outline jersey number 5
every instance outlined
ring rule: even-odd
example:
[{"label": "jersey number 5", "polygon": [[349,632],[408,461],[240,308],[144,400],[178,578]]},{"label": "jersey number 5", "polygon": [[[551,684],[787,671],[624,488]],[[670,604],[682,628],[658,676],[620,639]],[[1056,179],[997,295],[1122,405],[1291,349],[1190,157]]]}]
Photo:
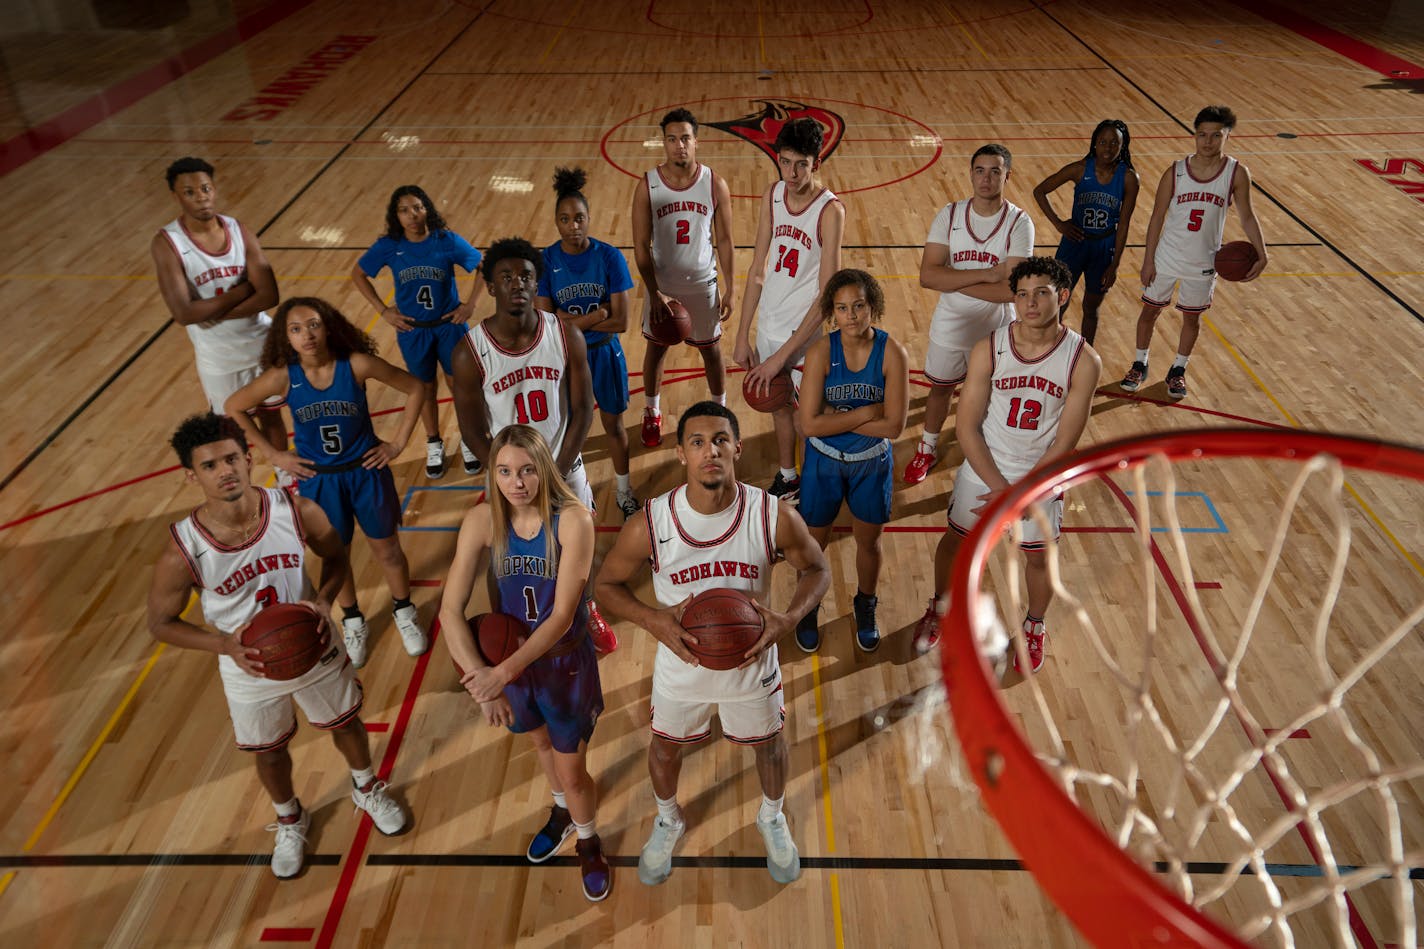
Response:
[{"label": "jersey number 5", "polygon": [[339,455],[342,450],[342,442],[339,424],[320,426],[319,431],[324,452],[329,455]]},{"label": "jersey number 5", "polygon": [[1022,400],[1016,397],[1012,399],[1007,421],[1008,427],[1026,430],[1036,430],[1042,409],[1042,404],[1035,400]]},{"label": "jersey number 5", "polygon": [[1194,209],[1189,212],[1189,222],[1187,226],[1187,230],[1194,232],[1202,230],[1204,211],[1203,209]]},{"label": "jersey number 5", "polygon": [[799,264],[799,248],[789,248],[785,245],[779,245],[777,260],[774,271],[779,272],[784,269],[792,279],[796,277]]}]

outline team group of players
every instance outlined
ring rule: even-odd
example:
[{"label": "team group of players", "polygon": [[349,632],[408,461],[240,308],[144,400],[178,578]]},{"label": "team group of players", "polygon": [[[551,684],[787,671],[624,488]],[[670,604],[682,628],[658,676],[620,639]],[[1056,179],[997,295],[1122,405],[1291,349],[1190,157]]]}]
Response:
[{"label": "team group of players", "polygon": [[[631,401],[620,335],[628,326],[631,274],[621,251],[591,236],[583,171],[557,170],[555,215],[560,240],[541,251],[519,237],[494,241],[483,254],[447,226],[430,197],[415,185],[396,189],[387,208],[386,233],[358,260],[351,277],[362,296],[396,329],[405,371],[381,359],[372,340],[324,299],[278,299],[276,280],[252,233],[216,211],[212,167],[197,158],[175,161],[166,175],[181,212],[151,243],[164,301],[192,338],[210,413],[185,420],[172,444],[205,502],[177,525],[155,571],[148,616],[157,639],[217,653],[238,747],[251,751],[277,813],[272,869],[281,878],[301,872],[310,818],[294,793],[287,744],[296,729],[293,700],[315,726],[328,730],[352,770],[353,799],[385,834],[402,831],[411,817],[374,773],[359,710],[368,633],[351,574],[349,548],[358,523],[387,578],[401,641],[412,656],[427,650],[398,533],[400,508],[389,466],[423,422],[428,477],[440,478],[446,466],[436,410],[436,378],[443,369],[456,407],[465,472],[487,471],[487,501],[466,512],[444,588],[439,618],[463,685],[488,721],[529,737],[552,789],[553,807],[526,852],[535,863],[550,858],[574,835],[584,895],[601,901],[613,882],[596,830],[596,790],[585,755],[603,704],[597,659],[618,645],[592,597],[658,639],[651,694],[649,769],[658,813],[637,867],[644,884],[663,882],[685,825],[676,795],[683,747],[708,737],[714,712],[727,739],[753,747],[764,796],[757,818],[772,878],[785,884],[800,875],[799,855],[783,810],[788,764],[778,643],[788,632],[807,653],[820,647],[818,606],[830,583],[824,549],[842,505],[849,508],[856,551],[854,642],[864,652],[878,648],[877,596],[881,533],[891,514],[894,442],[906,428],[910,367],[905,347],[884,330],[885,296],[872,274],[840,266],[845,209],[819,178],[823,130],[809,118],[785,123],[775,143],[781,178],[765,191],[732,357],[757,391],[790,372],[800,397],[773,415],[779,466],[766,490],[738,480],[740,423],[726,405],[721,326],[734,315],[730,191],[697,157],[697,121],[683,108],[662,118],[664,161],[638,182],[632,208],[635,265],[645,286],[642,445],[662,444],[661,371],[668,347],[653,332],[675,301],[687,309],[710,394],[678,419],[675,449],[686,483],[643,504],[632,491],[623,414]],[[921,651],[935,645],[943,591],[958,544],[990,502],[1034,467],[1074,449],[1085,427],[1101,368],[1091,344],[1100,303],[1116,278],[1138,189],[1126,125],[1106,120],[1095,129],[1088,154],[1040,182],[1034,197],[1063,238],[1055,258],[1033,256],[1033,220],[1003,197],[1013,158],[1003,145],[985,145],[970,158],[972,196],[945,206],[932,222],[921,263],[921,285],[940,292],[925,353],[926,425],[902,478],[913,485],[930,474],[953,393],[959,391],[956,437],[965,457],[950,491],[947,530],[935,553],[935,590],[914,635]],[[1244,168],[1223,151],[1236,117],[1217,105],[1196,116],[1196,150],[1163,173],[1148,230],[1136,353],[1121,388],[1141,386],[1156,317],[1176,292],[1184,326],[1166,389],[1180,399],[1201,312],[1210,305],[1227,206],[1234,202],[1259,258],[1246,279],[1259,275],[1267,259]],[[330,650],[297,680],[273,682],[239,636],[264,605],[298,601],[341,610],[340,636],[324,621]],[[736,670],[700,667],[680,612],[694,594],[722,586],[747,591],[763,616],[764,632]],[[594,578],[593,496],[581,454],[596,405],[607,434],[624,528]],[[1028,612],[1022,623],[1026,675],[1042,666],[1049,599],[1042,525],[1024,524]],[[530,631],[514,654],[491,667],[479,653],[466,613],[479,578],[486,578],[493,610],[520,618]],[[371,378],[402,392],[405,404],[386,441],[377,436],[364,391]],[[791,600],[780,610],[768,601],[772,566],[781,559],[798,574]],[[249,444],[278,468],[279,488],[252,486]],[[1085,280],[1083,334],[1063,326],[1063,311],[1079,278]],[[1059,219],[1048,194],[1072,181],[1073,214]],[[181,618],[191,589],[199,589],[206,628]],[[386,306],[370,279],[389,268],[396,298]],[[647,564],[657,605],[641,601],[632,588]],[[307,547],[321,559],[318,585],[302,569]],[[487,291],[495,313],[472,323],[476,301]],[[463,304],[455,284],[456,267],[474,275]],[[289,451],[280,406],[290,409],[295,446]],[[1046,521],[1056,537],[1062,502]]]}]

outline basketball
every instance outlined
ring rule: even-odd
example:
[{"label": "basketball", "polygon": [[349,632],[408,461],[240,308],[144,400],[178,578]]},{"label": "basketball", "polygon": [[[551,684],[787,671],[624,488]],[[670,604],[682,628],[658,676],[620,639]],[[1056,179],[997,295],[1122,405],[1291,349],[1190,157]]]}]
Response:
[{"label": "basketball", "polygon": [[728,588],[716,588],[696,595],[684,610],[680,625],[700,641],[695,645],[689,644],[688,648],[700,661],[704,668],[715,670],[732,670],[744,661],[745,654],[762,636],[764,629],[763,618],[746,593]]},{"label": "basketball", "polygon": [[742,388],[744,399],[749,407],[758,412],[769,413],[789,405],[793,399],[794,389],[790,372],[783,371],[771,379],[763,395],[759,395],[750,388],[751,377],[749,373],[745,378]]},{"label": "basketball", "polygon": [[650,318],[650,335],[657,342],[665,346],[673,346],[683,343],[692,332],[691,316],[683,304],[673,299],[669,304],[671,318],[658,321]]},{"label": "basketball", "polygon": [[243,645],[260,651],[266,678],[282,681],[294,679],[311,670],[318,662],[326,649],[321,642],[320,629],[320,618],[316,612],[303,604],[279,603],[261,610],[242,633],[240,641]]},{"label": "basketball", "polygon": [[1230,281],[1242,281],[1258,259],[1255,247],[1248,241],[1234,241],[1223,245],[1215,256],[1215,271],[1221,278]]},{"label": "basketball", "polygon": [[[482,659],[490,666],[497,665],[515,652],[527,637],[529,631],[521,621],[507,614],[499,613],[484,613],[468,618],[468,622],[474,634],[476,647]],[[463,678],[465,671],[452,659],[457,674]]]}]

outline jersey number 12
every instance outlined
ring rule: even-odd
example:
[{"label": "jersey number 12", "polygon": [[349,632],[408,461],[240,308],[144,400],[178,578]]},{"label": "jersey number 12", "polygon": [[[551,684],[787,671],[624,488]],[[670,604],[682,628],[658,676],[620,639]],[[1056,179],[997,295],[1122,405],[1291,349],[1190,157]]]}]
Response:
[{"label": "jersey number 12", "polygon": [[1026,430],[1036,430],[1042,409],[1042,404],[1035,400],[1024,400],[1016,397],[1012,399],[1007,421],[1008,427]]}]

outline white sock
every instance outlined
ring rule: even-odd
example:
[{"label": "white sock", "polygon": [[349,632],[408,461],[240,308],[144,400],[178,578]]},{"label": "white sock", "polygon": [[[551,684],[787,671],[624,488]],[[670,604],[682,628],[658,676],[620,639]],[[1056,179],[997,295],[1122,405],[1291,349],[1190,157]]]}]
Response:
[{"label": "white sock", "polygon": [[284,803],[278,803],[274,802],[274,808],[279,818],[290,818],[299,816],[302,810],[300,802],[298,798],[294,796],[288,801]]},{"label": "white sock", "polygon": [[656,414],[660,412],[660,394],[646,397],[646,413]]},{"label": "white sock", "polygon": [[665,824],[677,826],[682,824],[682,817],[675,797],[665,800],[654,795],[659,817]]},{"label": "white sock", "polygon": [[351,772],[353,781],[358,790],[363,790],[373,782],[376,778],[374,772],[370,767],[359,771],[352,768]]},{"label": "white sock", "polygon": [[927,431],[922,435],[921,442],[932,453],[936,450],[938,441],[940,436],[939,433],[932,434]]},{"label": "white sock", "polygon": [[576,830],[578,839],[585,840],[596,836],[595,823],[591,819],[588,823],[580,823],[573,820],[573,825]]},{"label": "white sock", "polygon": [[794,480],[797,476],[796,469],[783,467],[778,470],[784,480]]},{"label": "white sock", "polygon": [[722,406],[726,406],[726,392],[719,394],[711,394],[711,400],[716,402]]},{"label": "white sock", "polygon": [[563,809],[567,809],[567,807],[564,792],[558,791],[554,791],[552,795],[555,805]]},{"label": "white sock", "polygon": [[617,485],[617,491],[625,493],[631,493],[631,485],[630,474],[615,474]]},{"label": "white sock", "polygon": [[1148,357],[1149,353],[1148,349],[1137,349],[1135,352],[1135,361],[1145,364],[1148,362]]},{"label": "white sock", "polygon": [[1185,368],[1188,362],[1189,356],[1178,353],[1173,361],[1172,368]]},{"label": "white sock", "polygon": [[760,808],[757,819],[761,823],[769,823],[782,813],[784,801],[784,794],[780,798],[773,800],[764,795]]}]

